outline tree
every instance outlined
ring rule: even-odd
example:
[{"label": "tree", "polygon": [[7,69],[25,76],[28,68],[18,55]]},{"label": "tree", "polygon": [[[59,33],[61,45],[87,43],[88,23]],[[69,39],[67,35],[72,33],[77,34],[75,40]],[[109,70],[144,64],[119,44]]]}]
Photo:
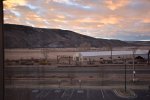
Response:
[{"label": "tree", "polygon": [[111,44],[109,44],[107,48],[110,52],[111,50],[110,60],[111,58],[111,64],[112,62],[112,52],[113,48]]},{"label": "tree", "polygon": [[48,57],[49,50],[47,49],[49,48],[43,48],[42,47],[41,52],[45,61],[47,61]]}]

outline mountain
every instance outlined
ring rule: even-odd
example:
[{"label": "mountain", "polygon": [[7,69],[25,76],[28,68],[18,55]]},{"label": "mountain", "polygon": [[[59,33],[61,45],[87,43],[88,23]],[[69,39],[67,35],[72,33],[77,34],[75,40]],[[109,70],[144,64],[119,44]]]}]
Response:
[{"label": "mountain", "polygon": [[139,46],[150,46],[150,41],[126,41],[127,43],[131,43]]},{"label": "mountain", "polygon": [[86,43],[91,45],[91,47],[102,47],[112,45],[113,47],[120,46],[128,46],[132,45],[129,43],[123,42],[125,41],[115,40],[99,39],[84,35],[79,34],[75,32],[67,30],[55,29],[48,29],[31,27],[27,26],[11,24],[5,24],[3,25],[4,33],[4,43],[5,48],[38,48],[42,47],[57,48],[65,48],[74,47],[78,47],[82,44]]}]

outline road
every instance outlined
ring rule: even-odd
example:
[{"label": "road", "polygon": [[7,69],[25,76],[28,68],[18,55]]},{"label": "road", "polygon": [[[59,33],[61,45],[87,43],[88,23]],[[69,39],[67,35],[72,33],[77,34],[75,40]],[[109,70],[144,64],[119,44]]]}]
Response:
[{"label": "road", "polygon": [[[111,66],[108,68],[103,67],[99,68],[85,68],[87,67],[83,68],[77,68],[79,67],[75,68],[58,68],[42,67],[7,67],[5,68],[5,72],[8,73],[12,72],[16,74],[31,74],[35,73],[36,74],[37,72],[50,73],[69,73],[67,72],[76,73],[103,73],[101,72],[112,74],[110,73],[114,74],[112,73],[120,74],[124,74],[124,67],[122,68],[112,68]],[[143,68],[138,69],[140,68],[136,69],[136,73],[139,74],[150,74],[150,68],[149,67],[142,69]],[[127,69],[127,74],[132,74],[133,72],[134,71],[130,68],[131,69]]]},{"label": "road", "polygon": [[150,92],[149,92],[146,90],[134,90],[137,95],[137,97],[135,98],[122,98],[117,96],[113,91],[114,90],[98,89],[29,89],[13,88],[6,88],[5,95],[5,100],[150,100]]},{"label": "road", "polygon": [[[9,85],[13,84],[12,83],[20,85],[34,85],[38,83],[46,85],[53,85],[58,84],[58,80],[62,80],[62,85],[68,85],[72,82],[70,82],[72,76],[73,85],[77,85],[78,84],[78,80],[82,80],[82,85],[97,85],[95,86],[102,85],[107,85],[105,86],[114,85],[120,85],[124,84],[124,68],[123,66],[119,66],[115,67],[115,66],[100,67],[66,67],[62,68],[43,66],[37,66],[33,65],[35,66],[19,66],[21,67],[17,66],[9,67],[10,66],[5,67],[5,79],[6,79],[5,83]],[[136,66],[136,78],[138,78],[138,81],[136,85],[149,85],[150,83],[150,67],[146,66]],[[132,82],[132,68],[128,66],[127,71],[127,81],[129,85],[132,85],[131,80]]]}]

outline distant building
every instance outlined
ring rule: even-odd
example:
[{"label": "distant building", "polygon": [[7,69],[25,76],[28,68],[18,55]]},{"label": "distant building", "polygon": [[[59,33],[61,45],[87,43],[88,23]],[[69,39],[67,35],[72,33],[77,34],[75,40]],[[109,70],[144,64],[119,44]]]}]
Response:
[{"label": "distant building", "polygon": [[[128,59],[132,59],[133,57],[133,51],[131,50],[129,51],[112,51],[112,59],[111,58],[111,51],[106,51],[92,52],[93,51],[89,52],[79,52],[74,55],[73,58],[74,61],[84,62],[87,61],[97,61],[110,60]],[[139,58],[139,59],[141,58],[147,60],[148,58],[148,54],[149,50],[136,50],[134,56],[135,58]]]}]

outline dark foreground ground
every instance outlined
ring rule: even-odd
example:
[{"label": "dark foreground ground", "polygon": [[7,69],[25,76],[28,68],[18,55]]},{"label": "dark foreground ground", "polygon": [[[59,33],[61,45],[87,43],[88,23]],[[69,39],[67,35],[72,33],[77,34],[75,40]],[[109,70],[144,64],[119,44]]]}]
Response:
[{"label": "dark foreground ground", "polygon": [[5,93],[5,100],[150,100],[150,92],[147,91],[149,90],[134,90],[137,95],[137,97],[135,98],[122,98],[117,96],[113,91],[114,90],[96,89],[29,89],[13,88],[6,88]]}]

